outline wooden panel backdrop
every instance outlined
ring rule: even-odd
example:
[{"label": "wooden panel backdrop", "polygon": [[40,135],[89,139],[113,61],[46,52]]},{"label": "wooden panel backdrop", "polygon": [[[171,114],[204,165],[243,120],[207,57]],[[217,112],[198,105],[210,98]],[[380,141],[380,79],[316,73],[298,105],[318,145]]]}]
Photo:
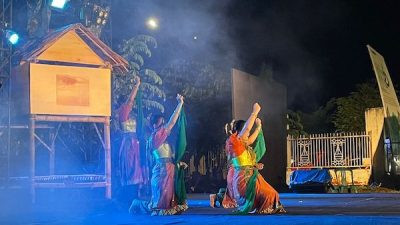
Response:
[{"label": "wooden panel backdrop", "polygon": [[79,67],[51,65],[37,64],[30,63],[30,114],[74,115],[107,116],[111,116],[111,73],[110,69],[106,69]]}]

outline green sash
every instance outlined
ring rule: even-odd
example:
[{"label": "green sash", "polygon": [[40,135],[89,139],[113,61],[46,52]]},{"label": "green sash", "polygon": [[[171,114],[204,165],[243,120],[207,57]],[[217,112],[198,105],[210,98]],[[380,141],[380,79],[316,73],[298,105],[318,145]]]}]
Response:
[{"label": "green sash", "polygon": [[[248,214],[252,208],[254,204],[255,197],[256,191],[256,183],[258,174],[258,170],[254,169],[253,175],[250,177],[247,184],[245,196],[246,196],[246,201],[244,205],[238,208],[238,211],[235,212],[235,214]],[[259,133],[255,142],[254,149],[253,149],[256,155],[256,162],[258,163],[261,158],[263,157],[266,152],[265,140],[264,137],[262,129]]]},{"label": "green sash", "polygon": [[186,124],[187,124],[185,112],[183,107],[179,116],[177,125],[178,131],[178,136],[175,151],[175,166],[176,164],[175,173],[175,193],[178,205],[183,205],[186,201],[186,192],[184,180],[184,170],[182,167],[178,167],[177,165],[181,160],[185,152],[187,144],[186,133]]}]

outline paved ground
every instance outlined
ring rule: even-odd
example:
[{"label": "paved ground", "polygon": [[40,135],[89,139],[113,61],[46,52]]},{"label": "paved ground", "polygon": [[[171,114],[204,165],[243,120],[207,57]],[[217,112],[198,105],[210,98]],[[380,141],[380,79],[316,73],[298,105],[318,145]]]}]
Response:
[{"label": "paved ground", "polygon": [[190,209],[182,215],[177,216],[155,217],[144,215],[128,215],[127,209],[114,201],[106,201],[78,194],[68,195],[64,200],[57,200],[61,195],[57,192],[40,196],[36,205],[30,205],[27,196],[23,194],[17,195],[8,193],[4,190],[0,190],[1,205],[0,224],[5,225],[19,224],[24,225],[87,225],[98,224],[111,225],[150,224],[236,224],[308,224],[400,224],[400,194],[299,194],[285,193],[281,194],[281,199],[287,211],[285,215],[241,216],[230,215],[230,210],[217,208],[213,209],[208,206],[208,195],[202,194],[190,195],[189,203]]}]

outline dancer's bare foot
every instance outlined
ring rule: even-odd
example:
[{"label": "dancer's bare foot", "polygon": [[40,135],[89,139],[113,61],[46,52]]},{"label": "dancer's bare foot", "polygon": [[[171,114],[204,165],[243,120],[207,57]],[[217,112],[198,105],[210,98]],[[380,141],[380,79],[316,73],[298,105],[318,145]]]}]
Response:
[{"label": "dancer's bare foot", "polygon": [[215,207],[216,197],[217,197],[216,194],[210,194],[210,205],[213,209]]}]

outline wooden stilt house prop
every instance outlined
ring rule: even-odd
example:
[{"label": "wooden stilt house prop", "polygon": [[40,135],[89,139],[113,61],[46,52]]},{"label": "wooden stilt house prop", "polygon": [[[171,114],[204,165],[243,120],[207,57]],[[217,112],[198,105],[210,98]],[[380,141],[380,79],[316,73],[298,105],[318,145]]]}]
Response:
[{"label": "wooden stilt house prop", "polygon": [[[30,185],[33,202],[35,200],[35,188],[55,188],[106,187],[106,198],[111,198],[111,163],[110,126],[111,104],[111,71],[116,70],[120,72],[127,72],[128,62],[113,51],[81,24],[72,24],[50,33],[41,39],[27,44],[19,51],[20,63],[13,71],[12,79],[13,99],[15,105],[14,114],[25,117],[29,122],[30,176]],[[66,122],[84,122],[93,124],[104,149],[105,165],[104,174],[98,175],[85,174],[79,175],[55,175],[55,142],[61,124]],[[49,176],[37,176],[35,172],[35,145],[36,141],[48,149],[50,156]],[[49,122],[56,125],[50,137],[50,143],[40,138],[36,133],[36,128],[41,124]],[[103,125],[103,136],[98,128],[99,123]],[[73,182],[64,182],[67,179]]]}]

